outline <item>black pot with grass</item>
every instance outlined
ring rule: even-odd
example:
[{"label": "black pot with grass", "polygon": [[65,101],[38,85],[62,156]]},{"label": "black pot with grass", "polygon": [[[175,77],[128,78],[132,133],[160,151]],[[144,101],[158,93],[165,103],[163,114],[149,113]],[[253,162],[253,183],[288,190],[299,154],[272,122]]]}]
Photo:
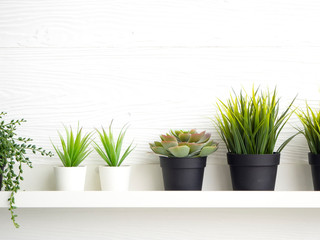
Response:
[{"label": "black pot with grass", "polygon": [[295,99],[291,103],[283,113],[279,115],[279,100],[277,97],[276,87],[273,92],[263,92],[258,89],[253,88],[251,97],[245,91],[241,91],[239,95],[235,94],[225,103],[220,100],[218,103],[219,114],[215,117],[215,123],[219,133],[228,148],[227,158],[230,169],[232,184],[234,190],[274,190],[276,181],[277,170],[280,160],[280,152],[291,140],[296,134],[287,139],[276,151],[274,151],[278,136],[292,114],[291,107]]},{"label": "black pot with grass", "polygon": [[1,169],[0,174],[0,192],[2,188],[2,183],[3,177],[2,173],[4,169],[4,167],[5,167],[3,162],[1,160],[0,163],[0,171]]},{"label": "black pot with grass", "polygon": [[308,157],[309,163],[311,167],[311,171],[314,189],[316,191],[320,191],[320,110],[313,110],[306,102],[306,111],[300,110],[296,112],[296,113],[300,120],[303,126],[304,127],[297,130],[304,135],[307,141],[310,152],[308,153]]},{"label": "black pot with grass", "polygon": [[311,167],[311,171],[313,184],[315,192],[320,190],[320,154],[315,154],[311,152],[309,152],[308,157],[309,163]]},{"label": "black pot with grass", "polygon": [[233,190],[274,190],[275,186],[277,171],[278,166],[280,161],[280,153],[268,154],[237,154],[227,153],[227,158],[230,169],[232,180]]},{"label": "black pot with grass", "polygon": [[189,131],[177,130],[171,130],[168,134],[160,136],[161,140],[150,144],[151,149],[157,154],[161,155],[160,158],[160,167],[161,165],[165,191],[166,190],[190,190],[197,191],[202,190],[202,187],[204,172],[208,155],[214,152],[218,149],[218,144],[212,140],[210,140],[211,134],[204,131],[199,133],[194,129]]}]

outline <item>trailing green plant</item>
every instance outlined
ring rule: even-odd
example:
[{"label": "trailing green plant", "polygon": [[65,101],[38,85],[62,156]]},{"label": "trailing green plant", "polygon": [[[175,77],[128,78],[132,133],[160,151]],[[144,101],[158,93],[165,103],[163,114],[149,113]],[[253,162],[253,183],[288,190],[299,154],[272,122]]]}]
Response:
[{"label": "trailing green plant", "polygon": [[83,136],[82,135],[82,130],[83,129],[78,126],[77,130],[74,134],[74,132],[71,126],[69,129],[65,126],[66,139],[63,138],[62,133],[58,132],[62,149],[63,150],[61,150],[52,143],[53,146],[62,163],[64,167],[75,167],[79,166],[92,151],[89,147],[91,142],[92,133],[88,133]]},{"label": "trailing green plant", "polygon": [[112,122],[110,123],[108,133],[102,126],[102,131],[96,130],[99,135],[100,141],[102,145],[102,147],[100,147],[95,141],[94,143],[94,147],[97,152],[101,157],[107,164],[108,166],[119,167],[130,153],[134,150],[135,147],[132,147],[133,142],[126,148],[123,154],[121,154],[122,150],[122,147],[126,132],[128,128],[127,125],[123,126],[119,134],[115,139],[112,128]]},{"label": "trailing green plant", "polygon": [[[1,111],[0,116],[0,190],[3,186],[5,191],[10,191],[11,193],[9,199],[9,210],[11,215],[11,219],[15,227],[18,229],[19,225],[16,221],[17,216],[14,211],[16,209],[15,202],[15,194],[20,188],[20,183],[24,180],[23,176],[23,171],[22,166],[26,165],[32,169],[32,163],[27,155],[29,151],[34,154],[39,153],[44,156],[53,156],[53,154],[42,149],[41,147],[39,148],[29,142],[34,141],[30,138],[26,138],[18,136],[16,132],[18,126],[27,121],[23,119],[17,120],[11,120],[9,123],[2,119],[6,116],[6,113]],[[17,171],[15,165],[17,165]]]},{"label": "trailing green plant", "polygon": [[320,154],[320,110],[316,111],[312,110],[306,102],[306,113],[301,110],[300,111],[296,113],[301,122],[303,126],[303,129],[298,129],[299,133],[302,133],[305,137],[307,141],[310,151],[314,154]]},{"label": "trailing green plant", "polygon": [[[225,104],[220,99],[217,104],[219,112],[214,121],[218,131],[222,139],[225,143],[229,152],[237,154],[272,154],[274,151],[276,143],[280,133],[294,111],[290,110],[295,98],[283,112],[279,114],[279,99],[277,97],[276,87],[273,92],[263,92],[258,89],[252,88],[252,96],[249,96],[241,90],[238,96],[235,92],[233,97],[232,94]],[[276,152],[281,152],[286,145],[295,137],[295,134],[282,143]]]},{"label": "trailing green plant", "polygon": [[150,149],[157,154],[163,155],[169,157],[176,157],[180,158],[187,157],[203,157],[213,153],[218,149],[218,144],[212,140],[210,140],[211,134],[204,131],[199,133],[194,129],[189,131],[177,130],[172,130],[168,133],[160,136],[161,141],[155,141],[154,143],[150,143]]}]

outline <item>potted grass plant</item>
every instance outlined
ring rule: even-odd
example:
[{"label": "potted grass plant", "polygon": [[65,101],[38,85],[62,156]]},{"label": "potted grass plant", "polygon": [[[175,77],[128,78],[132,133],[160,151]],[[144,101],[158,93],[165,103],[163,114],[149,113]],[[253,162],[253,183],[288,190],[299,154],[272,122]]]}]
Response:
[{"label": "potted grass plant", "polygon": [[17,127],[26,122],[24,119],[7,121],[4,118],[6,114],[5,112],[1,112],[0,115],[0,179],[0,190],[9,191],[11,193],[8,199],[9,203],[9,210],[11,215],[11,219],[15,227],[18,229],[19,225],[16,221],[17,214],[15,212],[16,207],[15,204],[15,195],[20,189],[20,183],[24,180],[23,175],[23,167],[24,165],[32,168],[32,163],[29,157],[28,153],[32,153],[34,154],[39,153],[44,156],[53,156],[53,154],[35,146],[36,145],[31,144],[32,139],[19,136],[17,133]]},{"label": "potted grass plant", "polygon": [[53,146],[63,165],[54,167],[54,171],[56,180],[56,190],[61,191],[83,191],[84,189],[86,173],[86,166],[79,166],[91,152],[90,147],[92,133],[88,133],[82,136],[82,128],[78,127],[76,133],[70,126],[70,130],[65,126],[66,139],[58,132],[62,149],[61,150],[56,146],[52,143]]},{"label": "potted grass plant", "polygon": [[314,188],[314,190],[319,191],[320,189],[320,110],[313,110],[306,102],[306,112],[301,110],[296,113],[302,124],[303,128],[297,130],[304,135],[307,141],[310,152],[308,154],[309,163],[311,167],[312,176]]},{"label": "potted grass plant", "polygon": [[97,128],[96,131],[98,133],[101,144],[101,146],[96,142],[94,142],[94,148],[103,160],[105,161],[106,165],[99,167],[100,182],[102,191],[125,191],[129,190],[130,175],[131,171],[131,166],[127,165],[123,165],[124,161],[133,150],[132,143],[122,153],[122,149],[125,136],[126,132],[128,128],[127,125],[123,126],[118,136],[116,137],[113,135],[112,122],[109,126],[109,130],[107,131],[102,127],[100,132]]},{"label": "potted grass plant", "polygon": [[295,98],[281,114],[279,114],[280,101],[277,97],[276,87],[273,92],[263,92],[258,89],[252,88],[252,97],[242,91],[237,95],[235,94],[229,98],[225,104],[220,99],[217,105],[219,113],[215,119],[215,124],[222,139],[225,143],[228,151],[227,156],[228,163],[230,167],[233,189],[236,190],[274,190],[278,165],[280,160],[280,153],[282,150],[296,134],[292,136],[282,143],[279,148],[275,151],[275,146],[280,133],[292,114],[291,107]]},{"label": "potted grass plant", "polygon": [[154,143],[150,143],[150,147],[153,152],[160,155],[160,167],[161,165],[165,190],[201,190],[203,181],[204,169],[206,165],[207,156],[218,150],[218,145],[219,144],[210,139],[212,134],[204,132],[198,133],[195,129],[189,130],[191,131],[176,130],[160,136],[161,141],[155,141]]}]

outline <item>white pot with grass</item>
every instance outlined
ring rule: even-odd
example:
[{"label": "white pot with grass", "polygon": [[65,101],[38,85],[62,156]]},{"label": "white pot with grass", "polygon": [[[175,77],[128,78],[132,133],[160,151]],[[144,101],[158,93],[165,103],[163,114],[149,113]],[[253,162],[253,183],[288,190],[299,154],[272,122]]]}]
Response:
[{"label": "white pot with grass", "polygon": [[106,163],[107,165],[99,167],[100,182],[102,191],[128,191],[129,189],[131,167],[122,165],[123,162],[127,156],[131,153],[134,148],[132,148],[132,143],[127,147],[123,154],[121,154],[122,146],[126,131],[127,131],[127,127],[125,126],[122,128],[115,142],[114,137],[112,131],[112,122],[110,123],[108,134],[102,127],[102,131],[96,130],[99,135],[102,147],[94,141],[94,147],[97,152]]},{"label": "white pot with grass", "polygon": [[129,189],[131,166],[121,166],[117,167],[107,166],[101,166],[100,165],[99,170],[101,189],[103,191],[128,191]]},{"label": "white pot with grass", "polygon": [[84,191],[85,180],[86,174],[86,166],[68,167],[61,166],[58,166],[54,167],[54,173],[56,181],[56,190],[59,191]]},{"label": "white pot with grass", "polygon": [[53,144],[53,146],[63,165],[64,166],[60,166],[54,167],[54,171],[56,182],[56,191],[84,191],[85,182],[86,174],[86,166],[79,166],[90,153],[91,151],[89,148],[91,141],[92,133],[85,134],[82,138],[82,128],[78,128],[75,134],[70,126],[70,130],[65,127],[66,135],[66,139],[58,132],[59,134],[62,150]]}]

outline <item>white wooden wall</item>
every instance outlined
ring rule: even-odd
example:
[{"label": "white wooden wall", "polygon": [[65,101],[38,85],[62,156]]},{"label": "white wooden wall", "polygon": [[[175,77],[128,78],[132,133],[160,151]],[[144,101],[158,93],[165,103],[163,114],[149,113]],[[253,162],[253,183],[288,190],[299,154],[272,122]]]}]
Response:
[{"label": "white wooden wall", "polygon": [[[127,122],[131,125],[127,137],[127,144],[133,138],[137,146],[133,154],[128,158],[127,163],[139,169],[145,169],[158,163],[158,157],[150,153],[148,143],[157,139],[160,134],[166,132],[171,128],[191,128],[206,129],[211,132],[216,140],[220,141],[210,119],[214,117],[216,98],[226,99],[233,87],[237,92],[242,86],[250,90],[253,85],[272,89],[277,85],[283,108],[299,93],[295,106],[303,108],[306,98],[313,107],[318,108],[320,97],[320,36],[319,32],[320,12],[320,1],[313,0],[135,0],[0,0],[0,110],[9,112],[9,118],[25,118],[29,121],[21,129],[21,134],[32,137],[37,145],[53,150],[50,141],[57,142],[57,130],[63,130],[62,123],[76,127],[78,122],[88,131],[96,127],[107,126],[113,118],[117,129]],[[307,146],[303,136],[299,136],[283,151],[277,186],[281,190],[312,190],[307,160]],[[230,190],[230,183],[225,182],[219,167],[226,168],[225,148],[221,142],[220,150],[208,158],[209,164],[205,185],[206,190]],[[160,174],[152,175],[145,170],[143,175],[137,173],[133,189],[161,189]],[[41,180],[34,177],[48,175],[43,170],[28,174],[24,185],[27,190],[52,188],[51,179]],[[56,156],[50,159],[34,155],[35,169],[47,169],[60,162]],[[294,127],[299,126],[296,116],[292,118],[280,138],[280,142],[295,132]],[[102,163],[97,154],[92,154],[84,163],[94,165]],[[168,238],[175,239],[180,234],[169,228]],[[132,238],[120,234],[117,239],[138,239],[138,235]],[[33,183],[39,182],[50,184],[34,187]],[[89,183],[90,189],[98,187]],[[183,240],[191,236],[185,235]],[[208,179],[216,180],[210,183]],[[302,239],[298,233],[297,239]]]}]

